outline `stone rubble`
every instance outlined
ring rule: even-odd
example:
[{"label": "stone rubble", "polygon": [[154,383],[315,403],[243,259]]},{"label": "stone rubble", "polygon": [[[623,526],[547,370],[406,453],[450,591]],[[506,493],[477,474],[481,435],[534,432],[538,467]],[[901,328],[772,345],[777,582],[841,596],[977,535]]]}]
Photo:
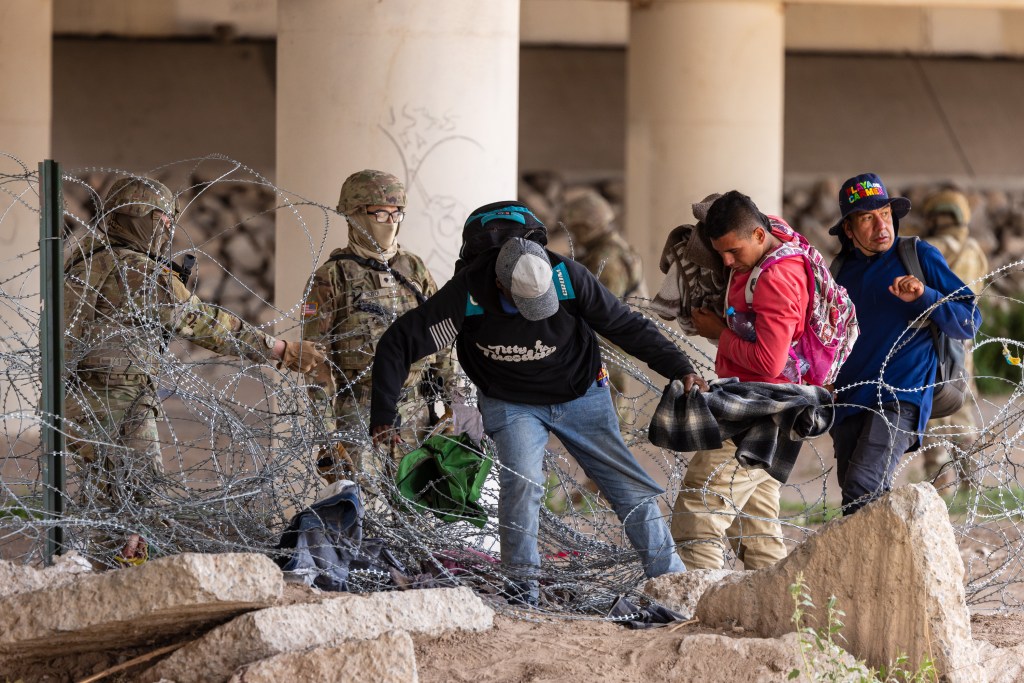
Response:
[{"label": "stone rubble", "polygon": [[242,667],[229,679],[229,683],[279,683],[283,681],[301,681],[305,683],[346,683],[353,680],[362,683],[418,683],[418,678],[413,640],[405,631],[394,631],[366,641],[345,641],[335,646],[311,648],[307,650],[276,655]]},{"label": "stone rubble", "polygon": [[61,654],[123,648],[143,644],[157,638],[187,633],[198,627],[272,604],[280,597],[284,585],[279,568],[265,556],[254,554],[197,554],[191,553],[156,559],[138,567],[82,576],[71,582],[7,596],[0,600],[0,659],[29,660],[51,657],[55,643],[59,643]]},{"label": "stone rubble", "polygon": [[847,651],[875,667],[887,665],[906,653],[913,668],[928,654],[948,683],[982,683],[986,678],[971,637],[970,620],[963,587],[964,567],[943,501],[929,483],[901,487],[861,509],[857,514],[829,522],[775,566],[752,572],[737,573],[708,589],[698,603],[696,614],[703,624],[717,628],[738,625],[760,637],[774,638],[795,630],[791,617],[794,605],[788,589],[800,574],[817,609],[808,612],[819,629],[827,622],[823,608],[830,596],[836,596],[838,608],[845,611],[843,633]]},{"label": "stone rubble", "polygon": [[680,573],[667,574],[648,580],[642,590],[647,596],[666,607],[686,615],[692,615],[700,598],[708,588],[737,572],[727,569],[698,569]]},{"label": "stone rubble", "polygon": [[139,677],[141,683],[152,683],[164,677],[180,683],[205,683],[228,680],[239,667],[279,654],[338,644],[345,640],[367,640],[395,630],[418,634],[438,635],[447,631],[485,631],[493,626],[493,610],[468,588],[446,588],[354,595],[341,595],[320,602],[276,607],[248,613],[212,630],[200,639],[180,649]]}]

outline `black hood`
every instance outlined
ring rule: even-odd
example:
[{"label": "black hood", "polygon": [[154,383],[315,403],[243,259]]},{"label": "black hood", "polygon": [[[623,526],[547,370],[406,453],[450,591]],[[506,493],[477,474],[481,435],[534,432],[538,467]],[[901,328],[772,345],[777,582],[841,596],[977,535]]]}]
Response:
[{"label": "black hood", "polygon": [[465,222],[462,234],[462,245],[455,269],[456,273],[474,262],[482,255],[500,247],[504,242],[513,237],[519,237],[531,240],[543,246],[547,245],[547,230],[545,226],[526,205],[515,201],[502,201],[481,206],[473,212]]}]

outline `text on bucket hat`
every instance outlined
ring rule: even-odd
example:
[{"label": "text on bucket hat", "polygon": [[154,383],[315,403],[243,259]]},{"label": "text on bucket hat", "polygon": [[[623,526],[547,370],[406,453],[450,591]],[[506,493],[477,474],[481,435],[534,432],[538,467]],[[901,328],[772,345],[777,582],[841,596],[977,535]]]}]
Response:
[{"label": "text on bucket hat", "polygon": [[890,197],[878,175],[871,173],[865,173],[853,177],[844,182],[839,191],[840,220],[828,230],[831,235],[840,235],[843,222],[848,216],[856,212],[873,211],[891,205],[893,215],[896,220],[901,219],[909,213],[911,206],[909,199],[902,197]]},{"label": "text on bucket hat", "polygon": [[512,298],[514,304],[524,318],[532,321],[541,320],[550,316],[557,312],[559,304],[553,281],[550,261],[543,247],[526,239],[515,237],[508,240],[501,248],[495,265],[497,279]]}]

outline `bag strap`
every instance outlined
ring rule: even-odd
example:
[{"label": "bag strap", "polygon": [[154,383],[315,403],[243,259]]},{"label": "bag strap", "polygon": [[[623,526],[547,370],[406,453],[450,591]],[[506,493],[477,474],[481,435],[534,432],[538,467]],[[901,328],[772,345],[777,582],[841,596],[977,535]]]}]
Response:
[{"label": "bag strap", "polygon": [[[756,283],[763,272],[765,266],[769,267],[787,258],[798,256],[808,262],[808,257],[799,244],[795,246],[785,241],[763,257],[761,261],[753,267],[746,282],[744,290],[744,297],[748,306],[752,306],[753,302],[754,290]],[[733,270],[730,269],[727,291],[731,284]],[[783,254],[780,258],[778,255],[781,250]]]},{"label": "bag strap", "polygon": [[845,251],[841,251],[831,262],[828,268],[833,280],[837,280],[841,269],[846,260],[847,256]]},{"label": "bag strap", "polygon": [[353,261],[364,267],[383,273],[388,273],[395,277],[398,282],[412,292],[420,305],[427,301],[427,297],[416,287],[400,272],[379,261],[366,258],[353,254],[342,253],[331,256],[328,260],[329,262],[333,261],[348,260]]},{"label": "bag strap", "polygon": [[925,277],[920,261],[917,246],[919,239],[918,235],[910,237],[899,237],[897,246],[899,257],[904,267],[909,273],[924,283],[926,282]]},{"label": "bag strap", "polygon": [[[917,249],[917,245],[919,240],[918,236],[900,237],[897,242],[897,252],[904,269],[911,275],[918,279],[927,286],[927,284]],[[918,328],[922,328],[932,325],[935,333],[934,326],[929,319],[924,319],[916,322],[912,327]],[[938,348],[938,341],[936,345]]]},{"label": "bag strap", "polygon": [[[927,284],[917,249],[919,239],[918,235],[910,237],[900,237],[897,244],[898,254],[902,264],[907,271],[926,285]],[[917,321],[912,327],[919,328],[929,327],[931,334],[934,348],[937,354],[940,367],[945,363],[946,351],[942,332],[934,322],[929,318]]]},{"label": "bag strap", "polygon": [[108,249],[110,245],[106,244],[102,244],[88,253],[81,254],[64,266],[64,273],[66,274],[70,272],[70,270],[80,263],[89,258]]}]

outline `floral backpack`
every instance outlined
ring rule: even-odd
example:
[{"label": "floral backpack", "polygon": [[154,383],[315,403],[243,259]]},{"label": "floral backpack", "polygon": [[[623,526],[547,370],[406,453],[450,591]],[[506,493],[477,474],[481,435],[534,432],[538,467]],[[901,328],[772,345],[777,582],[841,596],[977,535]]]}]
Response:
[{"label": "floral backpack", "polygon": [[745,298],[748,305],[752,305],[754,287],[761,272],[783,259],[798,256],[804,260],[811,284],[811,307],[804,334],[791,345],[789,352],[792,363],[786,365],[797,368],[797,377],[790,378],[797,382],[821,386],[834,384],[841,366],[849,356],[860,331],[854,305],[845,288],[836,282],[822,256],[803,236],[795,231],[782,218],[767,216],[773,233],[791,236],[790,241],[785,241],[753,269],[746,285]]}]

